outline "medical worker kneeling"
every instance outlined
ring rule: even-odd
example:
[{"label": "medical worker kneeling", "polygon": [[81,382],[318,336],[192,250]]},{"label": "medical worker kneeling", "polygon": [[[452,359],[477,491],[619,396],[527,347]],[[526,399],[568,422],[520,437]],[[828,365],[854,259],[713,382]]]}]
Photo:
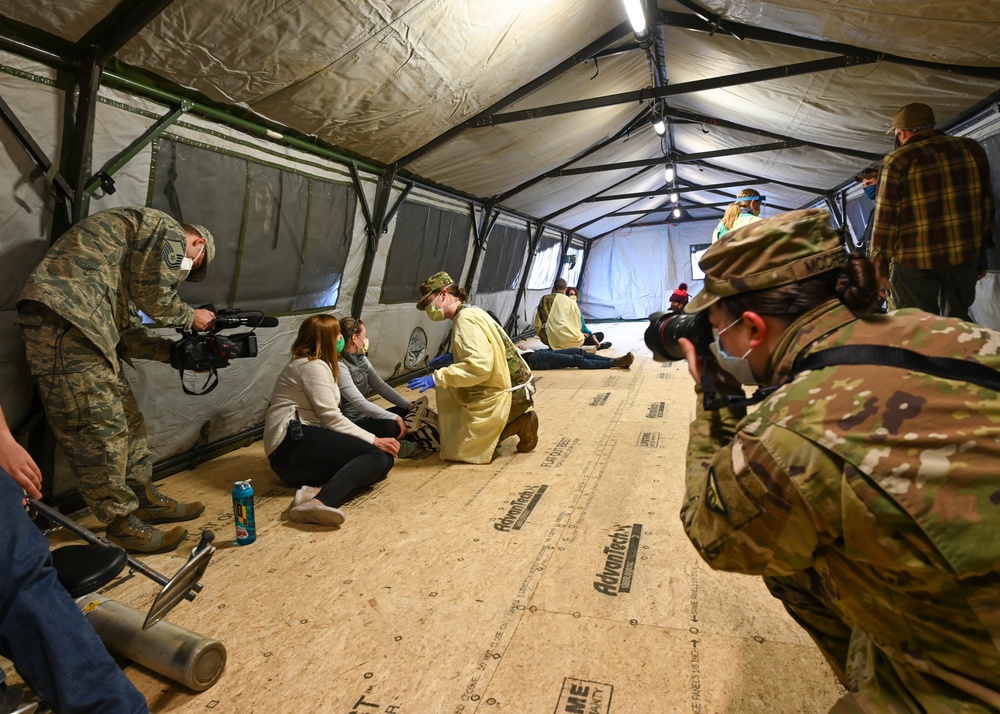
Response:
[{"label": "medical worker kneeling", "polygon": [[707,412],[701,404],[691,428],[687,460],[687,491],[681,513],[684,529],[702,557],[715,569],[762,575],[768,588],[813,638],[848,691],[834,712],[1000,712],[1000,394],[1000,333],[974,324],[910,309],[871,317],[879,289],[872,264],[861,255],[847,256],[825,210],[792,211],[735,230],[710,247],[699,263],[705,275],[704,290],[685,307],[688,314],[706,311],[715,335],[708,359],[697,359],[692,342],[682,340],[693,376],[698,382],[705,372],[773,390],[749,416],[742,405]]},{"label": "medical worker kneeling", "polygon": [[477,464],[489,463],[499,442],[513,435],[519,436],[518,452],[530,452],[537,444],[537,414],[529,410],[532,404],[531,372],[508,336],[486,311],[466,304],[469,295],[444,272],[437,272],[420,286],[422,298],[416,305],[435,321],[454,320],[450,352],[431,361],[434,373],[410,380],[407,385],[422,392],[435,386],[439,421],[442,459]]}]

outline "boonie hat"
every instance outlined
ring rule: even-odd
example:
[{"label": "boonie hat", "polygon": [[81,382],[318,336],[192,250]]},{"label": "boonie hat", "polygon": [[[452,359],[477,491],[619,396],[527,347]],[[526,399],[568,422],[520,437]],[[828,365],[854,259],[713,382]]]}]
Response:
[{"label": "boonie hat", "polygon": [[191,224],[190,227],[194,229],[206,242],[204,247],[205,257],[200,266],[192,270],[187,279],[188,282],[200,282],[206,277],[209,264],[214,259],[215,251],[214,237],[204,226]]},{"label": "boonie hat", "polygon": [[434,292],[455,284],[451,277],[445,272],[441,271],[434,274],[425,281],[420,287],[422,298],[416,305],[417,310],[424,310],[429,302],[430,295]]},{"label": "boonie hat", "polygon": [[886,133],[889,134],[898,129],[912,129],[920,127],[934,126],[936,120],[932,108],[926,104],[920,103],[910,103],[898,110],[894,116],[890,128]]},{"label": "boonie hat", "polygon": [[749,224],[728,233],[705,252],[698,264],[705,274],[704,288],[685,308],[686,314],[703,311],[722,298],[748,292],[787,285],[839,267],[848,260],[840,236],[831,228],[829,212],[818,207],[787,212]]}]

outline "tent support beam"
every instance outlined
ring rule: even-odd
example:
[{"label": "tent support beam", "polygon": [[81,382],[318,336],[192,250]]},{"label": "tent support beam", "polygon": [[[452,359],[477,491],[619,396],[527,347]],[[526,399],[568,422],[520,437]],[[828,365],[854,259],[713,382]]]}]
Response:
[{"label": "tent support beam", "polygon": [[672,154],[652,159],[637,160],[575,168],[558,169],[548,173],[546,177],[555,177],[586,174],[630,168],[649,167],[680,163],[692,163],[699,160],[722,157],[774,151],[802,146],[803,142],[789,140],[775,143],[763,144],[691,154]]},{"label": "tent support beam", "polygon": [[650,196],[660,196],[669,195],[675,193],[679,194],[727,188],[743,187],[749,185],[755,185],[769,183],[767,179],[758,178],[744,181],[708,185],[704,186],[695,186],[676,188],[670,188],[654,191],[622,194],[603,196],[597,196],[587,200],[590,202],[618,200],[644,198]]},{"label": "tent support beam", "polygon": [[664,87],[650,88],[523,110],[474,118],[461,125],[470,128],[478,128],[565,114],[585,110],[631,103],[637,103],[684,94],[785,78],[877,62],[882,55],[872,52],[860,53],[798,63],[700,80],[669,85]]},{"label": "tent support beam", "polygon": [[[626,136],[639,125],[647,123],[649,112],[647,110],[642,112],[624,128],[611,137],[602,141],[588,149],[580,155],[564,163],[555,170],[557,171],[568,167],[572,164],[580,161]],[[501,203],[546,179],[549,174],[541,174],[493,198],[497,203]]]},{"label": "tent support beam", "polygon": [[174,0],[132,0],[120,2],[99,22],[95,25],[76,43],[82,55],[86,52],[85,48],[95,47],[94,60],[98,65],[104,65],[137,34],[171,4]]},{"label": "tent support beam", "polygon": [[[352,316],[360,318],[365,302],[365,298],[370,280],[381,234],[387,231],[387,212],[389,199],[397,173],[397,169],[394,164],[387,167],[380,177],[377,185],[374,210],[366,216],[366,231],[368,239],[366,245],[366,253],[364,258],[357,288],[353,297],[352,306]],[[357,174],[357,168],[352,166],[352,180]],[[356,187],[360,185],[360,177],[357,176]]]},{"label": "tent support beam", "polygon": [[90,198],[84,193],[89,172],[98,99],[98,94],[101,84],[103,68],[96,61],[96,48],[90,47],[86,56],[82,58],[80,69],[76,72],[76,82],[77,92],[67,92],[68,104],[75,100],[75,116],[69,125],[71,128],[68,134],[64,131],[61,171],[73,188],[74,194],[70,219],[70,225],[60,225],[58,220],[53,220],[53,241],[67,229],[86,215]]},{"label": "tent support beam", "polygon": [[495,226],[500,211],[494,211],[495,205],[491,200],[483,205],[479,223],[476,219],[475,204],[471,200],[469,204],[472,217],[472,223],[474,238],[473,253],[468,273],[465,280],[465,290],[471,294],[473,282],[483,253],[490,234]]},{"label": "tent support beam", "polygon": [[504,97],[470,120],[455,126],[395,162],[400,167],[407,166],[466,130],[470,125],[470,121],[489,118],[506,107],[531,93],[579,64],[588,61],[598,52],[633,32],[628,22],[623,22],[566,60],[527,84]]},{"label": "tent support beam", "polygon": [[[52,167],[53,163],[33,138],[4,99],[0,96],[0,116],[11,130],[15,137],[38,168],[47,175]],[[58,201],[65,211],[64,219],[68,221],[71,213],[71,206],[74,196],[73,190],[68,184],[63,176],[57,172],[52,177],[52,189]]]},{"label": "tent support beam", "polygon": [[[720,28],[741,39],[841,55],[863,54],[870,51],[863,48],[840,43],[811,39],[784,32],[727,21],[717,17],[717,24],[689,14],[660,10],[658,18],[649,21],[677,28],[705,32],[712,34]],[[922,68],[943,73],[959,74],[993,80],[1000,80],[1000,68],[957,65],[920,60],[889,54],[879,53],[879,61]]]},{"label": "tent support beam", "polygon": [[668,109],[664,112],[666,116],[679,120],[737,130],[781,141],[797,142],[801,146],[805,146],[837,154],[855,157],[871,162],[881,160],[882,154],[854,150],[842,147],[807,141],[802,141],[789,136],[767,131],[683,109]]},{"label": "tent support beam", "polygon": [[512,312],[507,324],[506,329],[509,335],[517,335],[518,323],[518,311],[527,289],[527,284],[533,261],[546,225],[542,222],[538,222],[534,224],[534,235],[529,244],[529,250],[523,276],[519,286]]},{"label": "tent support beam", "polygon": [[85,186],[85,192],[88,197],[109,179],[149,144],[157,139],[168,128],[178,121],[191,108],[192,104],[189,100],[182,100],[181,105],[176,109],[164,115],[152,126],[125,149],[111,159],[97,172],[89,178]]}]

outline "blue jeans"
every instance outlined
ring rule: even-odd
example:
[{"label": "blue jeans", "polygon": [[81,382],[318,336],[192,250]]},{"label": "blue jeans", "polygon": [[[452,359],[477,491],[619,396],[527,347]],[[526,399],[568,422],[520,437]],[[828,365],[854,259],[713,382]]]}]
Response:
[{"label": "blue jeans", "polygon": [[612,367],[613,359],[599,355],[592,354],[581,348],[569,348],[556,350],[547,349],[539,350],[524,355],[526,361],[532,370],[544,370],[568,368],[591,369],[608,369]]},{"label": "blue jeans", "polygon": [[47,705],[60,714],[116,714],[149,712],[145,699],[125,676],[56,576],[47,541],[31,521],[22,505],[23,492],[8,474],[0,467],[0,655],[12,660],[26,683]]}]

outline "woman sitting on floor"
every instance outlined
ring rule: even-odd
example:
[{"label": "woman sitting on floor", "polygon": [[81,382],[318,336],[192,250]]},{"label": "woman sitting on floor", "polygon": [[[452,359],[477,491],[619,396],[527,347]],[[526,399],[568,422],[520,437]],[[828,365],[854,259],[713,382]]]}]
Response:
[{"label": "woman sitting on floor", "polygon": [[[341,408],[344,415],[358,426],[378,436],[400,439],[399,458],[421,457],[437,450],[437,416],[429,409],[427,396],[411,401],[385,382],[377,373],[367,356],[369,343],[366,326],[360,318],[346,317],[340,320],[340,329],[346,343],[339,357],[341,370],[338,382],[342,396]],[[364,396],[372,390],[395,406],[385,410]]]},{"label": "woman sitting on floor", "polygon": [[305,319],[292,346],[292,359],[278,377],[265,418],[264,445],[272,470],[287,484],[300,487],[289,513],[289,520],[301,523],[313,523],[332,526],[341,524],[346,517],[339,507],[356,492],[385,479],[401,446],[396,438],[378,436],[361,428],[345,417],[340,408],[340,391],[337,385],[339,373],[337,355],[344,345],[338,320],[330,314],[315,314]]}]

